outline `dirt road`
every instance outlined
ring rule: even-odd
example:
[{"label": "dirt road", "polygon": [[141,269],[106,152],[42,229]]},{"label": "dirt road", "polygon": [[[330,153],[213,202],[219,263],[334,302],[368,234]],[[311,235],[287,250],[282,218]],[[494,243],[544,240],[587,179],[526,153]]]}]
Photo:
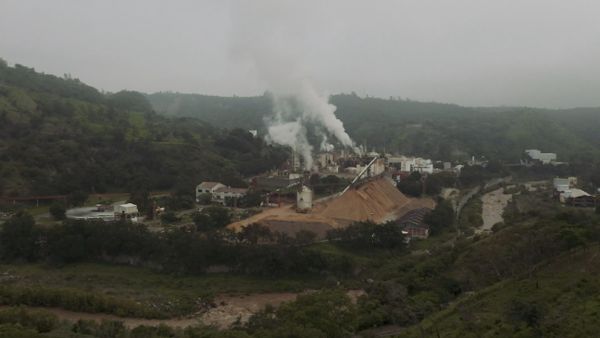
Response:
[{"label": "dirt road", "polygon": [[483,224],[480,228],[476,229],[476,233],[481,233],[487,231],[491,231],[493,225],[500,222],[503,222],[503,212],[508,203],[512,198],[512,194],[504,194],[504,188],[500,188],[483,195],[481,198],[483,204],[482,207],[482,212]]}]

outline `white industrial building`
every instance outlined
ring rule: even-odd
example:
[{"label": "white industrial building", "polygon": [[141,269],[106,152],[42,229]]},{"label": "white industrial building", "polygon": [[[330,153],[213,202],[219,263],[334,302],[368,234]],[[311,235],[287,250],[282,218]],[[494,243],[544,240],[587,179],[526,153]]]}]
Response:
[{"label": "white industrial building", "polygon": [[369,169],[369,171],[368,175],[371,177],[377,176],[383,174],[385,171],[386,166],[385,165],[385,159],[381,158],[377,158],[374,163],[373,163]]},{"label": "white industrial building", "polygon": [[387,159],[389,165],[397,167],[400,171],[405,172],[414,172],[427,173],[432,174],[434,169],[433,162],[429,159],[425,159],[418,157],[392,156]]},{"label": "white industrial building", "polygon": [[336,161],[336,159],[334,153],[330,152],[322,152],[324,153],[319,153],[316,158],[317,163],[320,170],[325,171],[323,172],[338,173],[339,171],[339,167]]},{"label": "white industrial building", "polygon": [[233,198],[238,199],[244,197],[247,193],[247,189],[241,188],[224,187],[217,189],[212,195],[213,201],[216,201],[220,203],[225,204],[226,200],[229,198]]},{"label": "white industrial building", "polygon": [[529,150],[525,150],[525,152],[529,157],[532,160],[541,162],[543,164],[549,164],[557,161],[557,154],[555,153],[544,153],[537,149],[527,149]]},{"label": "white industrial building", "polygon": [[324,153],[319,153],[317,156],[317,161],[319,165],[320,168],[325,168],[331,165],[337,164],[336,163],[334,158],[334,154],[330,152],[322,152]]},{"label": "white industrial building", "polygon": [[129,220],[133,222],[137,222],[139,214],[138,210],[137,205],[136,205],[132,203],[125,203],[127,204],[123,204],[114,206],[114,211],[115,219],[118,219]]},{"label": "white industrial building", "polygon": [[225,185],[219,182],[201,182],[196,188],[196,202],[200,202],[200,196],[203,194],[210,194],[213,201],[215,201],[224,204],[227,198],[241,198],[247,194],[247,189],[241,188],[233,188]]},{"label": "white industrial building", "polygon": [[[378,158],[373,161],[371,166],[365,172],[362,177],[374,177],[380,175],[384,173],[386,169],[385,160],[382,158]],[[355,175],[360,173],[367,168],[368,164],[363,165],[359,164],[354,167],[348,167],[343,169],[348,173]]]},{"label": "white industrial building", "polygon": [[200,202],[200,196],[203,194],[210,194],[211,196],[215,193],[217,189],[221,188],[226,187],[226,186],[218,182],[212,182],[208,181],[210,182],[203,182],[196,186],[196,202]]}]

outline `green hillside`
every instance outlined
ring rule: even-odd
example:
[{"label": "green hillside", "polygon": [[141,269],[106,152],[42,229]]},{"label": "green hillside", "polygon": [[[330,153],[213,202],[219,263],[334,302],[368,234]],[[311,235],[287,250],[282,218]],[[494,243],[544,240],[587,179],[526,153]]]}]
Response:
[{"label": "green hillside", "polygon": [[[441,160],[466,159],[473,155],[499,159],[511,162],[518,161],[524,149],[535,148],[558,153],[559,160],[569,161],[581,158],[599,157],[600,139],[597,132],[600,128],[600,108],[561,110],[548,110],[529,108],[472,108],[455,105],[395,99],[363,98],[353,95],[331,95],[330,102],[337,106],[336,115],[341,119],[352,138],[358,143],[386,151],[428,156]],[[268,96],[237,98],[219,97],[190,94],[156,93],[147,96],[157,112],[171,116],[193,116],[222,127],[250,127],[258,129],[264,128],[263,118],[271,113]]]},{"label": "green hillside", "polygon": [[203,180],[219,180],[232,185],[243,185],[243,177],[261,172],[279,164],[287,157],[284,150],[268,146],[245,131],[216,128],[194,118],[167,118],[156,114],[143,94],[125,91],[114,94],[104,94],[76,79],[58,77],[39,73],[32,69],[19,65],[12,67],[0,62],[0,195],[25,195],[67,194],[76,191],[92,192],[129,191],[135,189],[162,190],[194,185]]},{"label": "green hillside", "polygon": [[476,293],[464,296],[453,303],[446,309],[427,318],[418,326],[406,330],[400,337],[416,337],[423,333],[427,336],[456,337],[591,337],[597,336],[600,311],[600,301],[597,296],[599,292],[600,278],[599,260],[600,250],[597,245],[581,250],[575,250],[536,266],[532,274],[514,278],[510,278],[486,288]]}]

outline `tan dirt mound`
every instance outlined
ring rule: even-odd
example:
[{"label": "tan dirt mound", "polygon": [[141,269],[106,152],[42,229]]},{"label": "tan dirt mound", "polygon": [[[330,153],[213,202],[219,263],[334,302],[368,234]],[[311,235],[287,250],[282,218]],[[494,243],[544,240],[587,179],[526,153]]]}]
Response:
[{"label": "tan dirt mound", "polygon": [[281,232],[292,236],[301,230],[307,230],[315,233],[320,238],[324,238],[329,229],[345,227],[354,222],[370,220],[377,223],[381,223],[399,218],[407,212],[413,209],[425,206],[432,208],[435,204],[431,198],[408,198],[398,190],[390,179],[384,178],[378,178],[363,183],[346,191],[343,195],[337,197],[324,199],[314,205],[313,209],[307,213],[297,213],[293,205],[288,205],[277,208],[270,209],[244,220],[230,224],[229,228],[237,231],[250,224],[257,223],[267,227],[275,232]]},{"label": "tan dirt mound", "polygon": [[408,204],[411,201],[395,187],[386,178],[380,178],[366,183],[354,189],[350,189],[340,197],[333,200],[326,206],[321,215],[325,217],[341,220],[345,220],[353,222],[370,220],[379,223],[383,222],[388,219],[390,214]]}]

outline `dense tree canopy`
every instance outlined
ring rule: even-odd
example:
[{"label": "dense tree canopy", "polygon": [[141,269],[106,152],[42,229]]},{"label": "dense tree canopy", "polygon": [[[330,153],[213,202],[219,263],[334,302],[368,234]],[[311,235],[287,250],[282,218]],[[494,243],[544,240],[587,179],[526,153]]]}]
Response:
[{"label": "dense tree canopy", "polygon": [[127,91],[105,95],[77,80],[38,73],[26,67],[0,64],[0,173],[0,195],[38,195],[67,194],[78,191],[93,192],[148,190],[164,190],[184,186],[191,191],[200,181],[213,180],[234,186],[244,186],[243,178],[276,167],[286,159],[287,153],[283,149],[267,145],[259,138],[255,138],[245,130],[239,129],[229,131],[212,127],[198,120],[189,118],[166,118],[156,115],[143,94]]}]

